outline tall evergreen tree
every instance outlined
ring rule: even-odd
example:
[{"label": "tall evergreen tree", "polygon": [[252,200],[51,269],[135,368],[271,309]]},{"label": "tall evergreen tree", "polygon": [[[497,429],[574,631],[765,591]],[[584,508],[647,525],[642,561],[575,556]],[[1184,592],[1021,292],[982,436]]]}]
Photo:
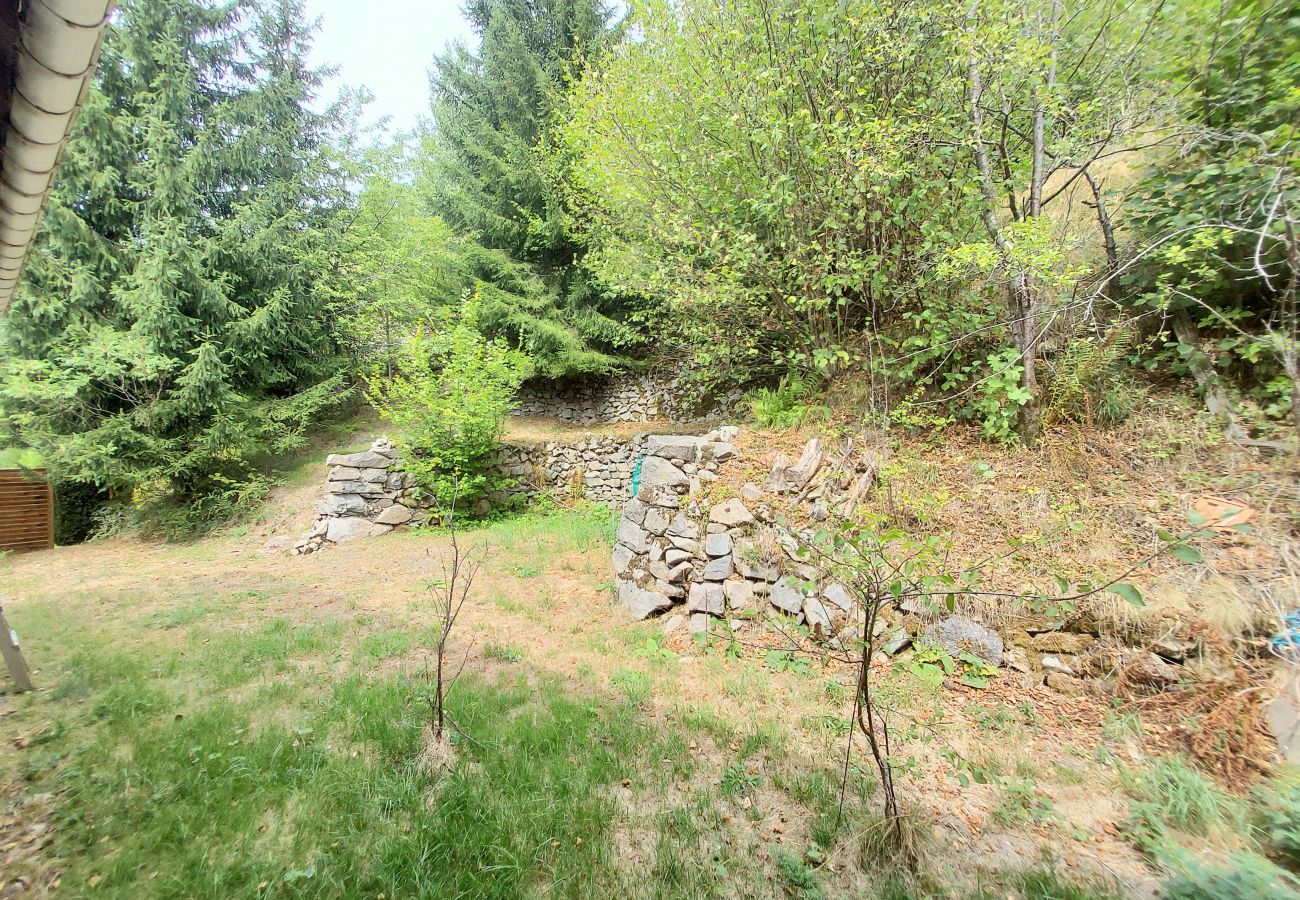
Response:
[{"label": "tall evergreen tree", "polygon": [[623,323],[624,302],[598,290],[583,276],[578,264],[582,252],[570,230],[553,162],[545,152],[549,131],[563,105],[567,83],[612,40],[611,11],[601,0],[472,0],[464,11],[481,43],[476,54],[461,44],[436,57],[432,79],[434,125],[423,183],[433,211],[464,235],[462,263],[478,292],[481,325],[492,335],[505,337],[530,354],[540,375],[559,376],[608,371],[624,362],[620,357],[638,340],[635,331]]},{"label": "tall evergreen tree", "polygon": [[342,389],[338,354],[315,284],[338,237],[339,209],[348,203],[344,172],[329,144],[349,120],[343,108],[314,113],[310,105],[324,75],[305,64],[310,37],[299,0],[234,0],[230,2],[127,0],[115,17],[90,96],[65,155],[22,290],[4,326],[0,402],[5,429],[42,452],[59,481],[93,485],[121,496],[170,498],[182,507],[202,507],[235,492],[253,476],[250,456],[294,444],[310,418]]}]

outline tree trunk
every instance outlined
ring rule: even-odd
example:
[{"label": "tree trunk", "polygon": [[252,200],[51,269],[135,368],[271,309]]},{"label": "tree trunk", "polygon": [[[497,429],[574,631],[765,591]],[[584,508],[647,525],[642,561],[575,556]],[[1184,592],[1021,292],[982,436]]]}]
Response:
[{"label": "tree trunk", "polygon": [[1186,309],[1177,309],[1171,315],[1171,323],[1178,342],[1190,350],[1185,355],[1190,370],[1204,399],[1207,408],[1222,424],[1229,439],[1242,443],[1252,443],[1249,435],[1237,419],[1231,402],[1218,377],[1208,356],[1200,347],[1198,328]]}]

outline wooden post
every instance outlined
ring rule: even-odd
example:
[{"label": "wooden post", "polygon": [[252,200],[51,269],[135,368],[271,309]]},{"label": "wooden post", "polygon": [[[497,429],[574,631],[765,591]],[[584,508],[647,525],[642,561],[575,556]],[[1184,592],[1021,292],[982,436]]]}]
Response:
[{"label": "wooden post", "polygon": [[16,634],[11,630],[4,615],[3,607],[0,607],[0,652],[14,681],[17,692],[28,692],[33,690],[28,668],[18,643]]}]

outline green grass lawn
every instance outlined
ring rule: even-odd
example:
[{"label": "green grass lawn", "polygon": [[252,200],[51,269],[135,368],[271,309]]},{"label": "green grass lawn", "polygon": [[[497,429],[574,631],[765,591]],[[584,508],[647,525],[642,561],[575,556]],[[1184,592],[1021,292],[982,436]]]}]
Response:
[{"label": "green grass lawn", "polygon": [[[627,658],[611,678],[566,678],[530,665],[527,634],[481,648],[450,696],[456,758],[449,769],[431,772],[424,763],[427,685],[417,656],[430,640],[403,612],[391,620],[339,606],[312,618],[296,613],[300,588],[288,578],[222,590],[209,580],[163,605],[141,605],[131,593],[31,598],[8,611],[39,669],[40,693],[3,700],[15,710],[0,720],[4,751],[0,751],[0,785],[48,822],[51,843],[12,874],[44,885],[57,876],[60,895],[120,897],[702,897],[934,896],[944,885],[904,878],[881,857],[873,778],[854,766],[843,819],[838,818],[840,758],[829,756],[814,766],[788,749],[789,736],[777,722],[724,720],[704,705],[658,708],[650,699],[677,664],[648,665],[634,652],[653,631],[637,626],[609,633],[610,650]],[[545,578],[562,550],[608,551],[609,513],[592,507],[486,525],[485,534]],[[1024,889],[1018,896],[1091,897],[1040,872],[1043,889]],[[1029,875],[1011,873],[1003,884],[1031,884]],[[178,568],[193,559],[175,549]]]}]

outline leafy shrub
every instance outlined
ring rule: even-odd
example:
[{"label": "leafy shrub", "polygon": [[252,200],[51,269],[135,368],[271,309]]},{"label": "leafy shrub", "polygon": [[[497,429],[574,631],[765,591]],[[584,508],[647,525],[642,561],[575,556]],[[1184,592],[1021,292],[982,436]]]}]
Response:
[{"label": "leafy shrub", "polygon": [[1231,859],[1227,867],[1209,867],[1189,858],[1174,877],[1165,884],[1162,895],[1167,900],[1270,900],[1295,895],[1300,888],[1300,881],[1277,866],[1254,854],[1239,854]]},{"label": "leafy shrub", "polygon": [[527,357],[499,342],[483,338],[476,324],[476,302],[470,301],[457,313],[447,313],[432,331],[417,333],[403,350],[399,368],[389,379],[373,378],[369,397],[382,416],[396,427],[407,470],[439,506],[472,509],[502,484],[492,470],[492,460],[519,385],[528,373]]},{"label": "leafy shrub", "polygon": [[793,375],[786,375],[775,388],[761,388],[752,393],[749,399],[755,423],[760,427],[783,429],[797,428],[811,421],[824,421],[831,415],[828,406],[809,402],[814,392],[807,381]]}]

